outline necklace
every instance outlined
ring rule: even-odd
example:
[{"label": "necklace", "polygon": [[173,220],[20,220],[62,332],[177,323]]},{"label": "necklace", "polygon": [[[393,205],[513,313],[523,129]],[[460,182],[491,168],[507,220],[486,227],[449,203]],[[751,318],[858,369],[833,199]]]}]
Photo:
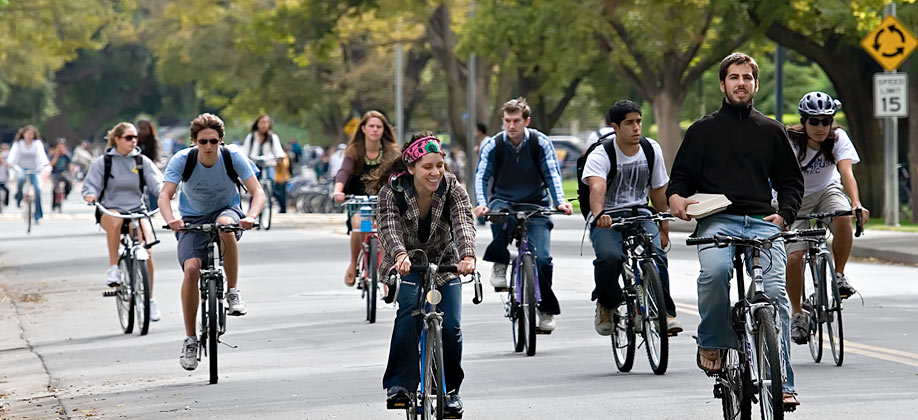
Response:
[{"label": "necklace", "polygon": [[381,148],[379,152],[375,159],[372,159],[365,155],[365,165],[378,165],[381,161],[383,154],[383,152]]}]

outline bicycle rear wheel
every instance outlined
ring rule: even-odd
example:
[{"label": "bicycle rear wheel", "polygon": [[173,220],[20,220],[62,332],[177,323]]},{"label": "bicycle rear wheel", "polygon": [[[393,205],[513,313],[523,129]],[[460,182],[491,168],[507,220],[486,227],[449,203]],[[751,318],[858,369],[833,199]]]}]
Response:
[{"label": "bicycle rear wheel", "polygon": [[120,271],[120,283],[116,288],[116,304],[120,323],[125,334],[132,334],[134,323],[134,302],[132,296],[131,287],[133,275],[131,268],[131,260],[122,256],[117,263]]},{"label": "bicycle rear wheel", "polygon": [[150,319],[150,302],[149,279],[147,261],[134,259],[132,263],[134,269],[133,284],[133,291],[134,307],[140,336],[148,334]]},{"label": "bicycle rear wheel", "polygon": [[260,225],[262,229],[267,230],[271,228],[273,209],[273,187],[268,183],[266,182],[262,184],[264,191],[266,197],[265,204],[260,215]]},{"label": "bicycle rear wheel", "polygon": [[835,275],[834,264],[829,259],[825,259],[832,280],[826,282],[827,287],[826,311],[825,324],[826,322],[826,332],[829,338],[829,342],[835,364],[841,367],[844,361],[844,338],[842,314],[842,302]]},{"label": "bicycle rear wheel", "polygon": [[23,214],[27,228],[27,233],[31,233],[32,221],[32,200],[27,197],[27,198],[22,201],[25,201],[25,205],[23,209]]},{"label": "bicycle rear wheel", "polygon": [[775,419],[783,419],[784,410],[783,403],[783,378],[781,370],[781,351],[778,343],[774,307],[761,307],[754,314],[757,325],[754,339],[756,350],[755,355],[757,359],[758,375],[757,393],[762,419],[770,420]]},{"label": "bicycle rear wheel", "polygon": [[377,284],[378,258],[378,238],[372,236],[368,239],[369,243],[368,245],[367,272],[367,287],[366,291],[367,321],[372,324],[376,322],[376,307],[378,283]]},{"label": "bicycle rear wheel", "polygon": [[636,315],[633,310],[632,297],[624,291],[625,296],[624,300],[620,305],[613,309],[613,324],[614,326],[611,338],[613,355],[616,366],[620,372],[628,372],[632,369],[635,354],[636,342],[636,336],[632,320]]},{"label": "bicycle rear wheel", "polygon": [[537,333],[536,314],[536,302],[535,287],[534,283],[535,279],[534,272],[535,269],[532,255],[523,255],[521,265],[523,284],[523,307],[525,323],[525,347],[527,356],[533,356],[536,352],[536,337]]},{"label": "bicycle rear wheel", "polygon": [[442,420],[446,393],[445,387],[442,336],[441,328],[438,321],[430,319],[427,323],[427,332],[425,345],[424,374],[421,406],[423,419]]},{"label": "bicycle rear wheel", "polygon": [[818,319],[817,299],[815,294],[813,294],[806,300],[812,309],[808,315],[808,345],[810,353],[815,363],[820,363],[823,352],[823,331],[822,324]]},{"label": "bicycle rear wheel", "polygon": [[[723,366],[723,375],[718,377],[715,387],[715,396],[721,398],[724,418],[730,420],[734,420],[741,416],[741,410],[744,406],[743,393],[743,375],[741,372],[741,359],[736,349],[729,349],[724,353]],[[745,411],[747,418],[749,414],[748,401],[747,399]]]},{"label": "bicycle rear wheel", "polygon": [[209,380],[210,384],[216,384],[218,381],[218,328],[217,300],[216,281],[220,280],[211,278],[207,280],[207,335],[209,367]]},{"label": "bicycle rear wheel", "polygon": [[653,261],[642,261],[641,266],[641,272],[644,289],[642,296],[642,303],[645,312],[643,318],[644,327],[642,333],[644,337],[648,360],[654,373],[660,375],[666,372],[668,365],[668,347],[667,314],[665,308],[665,296],[657,267]]}]

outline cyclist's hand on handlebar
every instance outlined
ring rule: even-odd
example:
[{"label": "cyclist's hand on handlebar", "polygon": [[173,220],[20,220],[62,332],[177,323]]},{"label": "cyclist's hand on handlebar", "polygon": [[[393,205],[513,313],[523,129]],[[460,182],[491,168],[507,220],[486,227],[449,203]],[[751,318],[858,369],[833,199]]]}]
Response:
[{"label": "cyclist's hand on handlebar", "polygon": [[88,195],[84,196],[84,200],[88,203],[92,204],[92,203],[96,202],[97,198],[95,195],[89,194],[91,195]]},{"label": "cyclist's hand on handlebar", "polygon": [[476,261],[475,257],[464,257],[457,265],[457,273],[461,275],[465,275],[472,274],[475,270],[476,265]]},{"label": "cyclist's hand on handlebar", "polygon": [[406,276],[410,274],[411,264],[410,258],[408,257],[407,253],[401,253],[396,256],[396,262],[394,267],[398,272],[402,276]]},{"label": "cyclist's hand on handlebar", "polygon": [[557,207],[557,209],[567,215],[571,215],[573,210],[572,204],[568,203],[563,203]]},{"label": "cyclist's hand on handlebar", "polygon": [[604,214],[597,219],[596,223],[596,227],[601,228],[610,228],[612,223],[612,218],[608,215]]},{"label": "cyclist's hand on handlebar", "polygon": [[787,230],[783,216],[781,216],[778,214],[771,214],[773,215],[766,216],[763,220],[774,223],[774,224],[778,225],[781,229],[783,231]]},{"label": "cyclist's hand on handlebar", "polygon": [[172,231],[177,231],[186,225],[182,219],[175,219],[170,222],[167,223],[169,227]]},{"label": "cyclist's hand on handlebar", "polygon": [[333,199],[336,203],[340,204],[344,202],[345,200],[345,194],[342,192],[334,192],[333,195]]},{"label": "cyclist's hand on handlebar", "polygon": [[665,250],[668,247],[670,240],[668,232],[662,229],[660,231],[661,248]]},{"label": "cyclist's hand on handlebar", "polygon": [[487,206],[482,205],[475,207],[473,210],[474,215],[477,217],[481,217],[489,212],[489,208]]},{"label": "cyclist's hand on handlebar", "polygon": [[686,214],[686,210],[688,205],[700,203],[695,200],[691,200],[684,198],[677,194],[673,194],[669,199],[670,212],[673,216],[683,220],[689,221],[691,218]]},{"label": "cyclist's hand on handlebar", "polygon": [[867,224],[869,217],[870,213],[869,210],[861,206],[857,206],[854,208],[860,208],[862,212],[862,218],[863,224]]},{"label": "cyclist's hand on handlebar", "polygon": [[246,230],[249,230],[253,228],[256,221],[254,218],[250,217],[247,216],[239,221],[239,226]]}]

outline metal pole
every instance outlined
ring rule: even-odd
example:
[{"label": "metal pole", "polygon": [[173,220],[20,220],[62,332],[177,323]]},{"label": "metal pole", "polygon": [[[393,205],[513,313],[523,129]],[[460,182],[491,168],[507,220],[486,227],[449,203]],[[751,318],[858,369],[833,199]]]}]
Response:
[{"label": "metal pole", "polygon": [[468,79],[467,84],[467,113],[468,115],[466,127],[466,157],[465,180],[467,190],[473,197],[475,193],[473,180],[478,157],[474,150],[476,142],[475,133],[477,126],[476,97],[476,57],[475,53],[470,53],[467,66],[468,68],[467,75]]},{"label": "metal pole", "polygon": [[[897,169],[898,157],[898,122],[896,117],[886,117],[884,139],[885,137],[885,148],[884,157],[885,162],[884,169],[885,189],[884,212],[885,224],[889,226],[899,226],[899,198]],[[887,15],[896,16],[896,5],[894,2],[887,5]],[[896,73],[896,70],[886,72],[888,73]]]},{"label": "metal pole", "polygon": [[775,102],[774,109],[775,115],[775,119],[780,122],[783,122],[783,70],[785,55],[784,49],[780,44],[776,43],[775,46],[775,84],[774,88]]},{"label": "metal pole", "polygon": [[397,143],[402,144],[404,143],[404,102],[403,96],[404,92],[403,81],[403,52],[402,43],[398,42],[396,45],[395,94],[396,133]]}]

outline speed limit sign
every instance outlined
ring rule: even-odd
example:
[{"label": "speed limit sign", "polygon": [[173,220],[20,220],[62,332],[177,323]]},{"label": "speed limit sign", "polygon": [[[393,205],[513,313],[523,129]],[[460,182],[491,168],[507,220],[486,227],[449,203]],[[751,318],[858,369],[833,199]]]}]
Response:
[{"label": "speed limit sign", "polygon": [[875,117],[908,117],[908,82],[907,73],[876,73],[874,76],[874,85]]}]

